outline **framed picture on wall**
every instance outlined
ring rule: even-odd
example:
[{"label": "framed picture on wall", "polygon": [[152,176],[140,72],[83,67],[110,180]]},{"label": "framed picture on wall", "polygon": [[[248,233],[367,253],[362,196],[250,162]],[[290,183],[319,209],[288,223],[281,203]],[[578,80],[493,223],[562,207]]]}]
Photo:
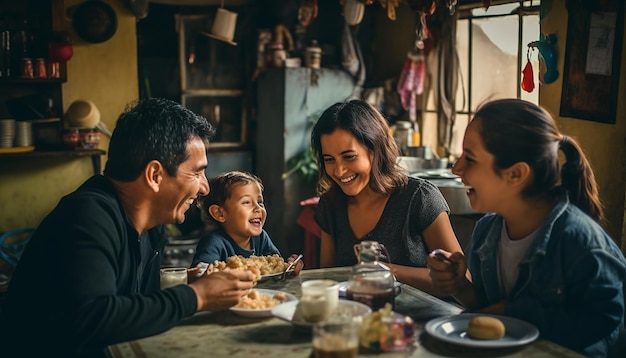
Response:
[{"label": "framed picture on wall", "polygon": [[581,1],[567,0],[568,20],[567,41],[564,61],[563,82],[560,110],[560,116],[575,118],[611,124],[616,122],[623,34],[624,28],[624,0],[613,0]]}]

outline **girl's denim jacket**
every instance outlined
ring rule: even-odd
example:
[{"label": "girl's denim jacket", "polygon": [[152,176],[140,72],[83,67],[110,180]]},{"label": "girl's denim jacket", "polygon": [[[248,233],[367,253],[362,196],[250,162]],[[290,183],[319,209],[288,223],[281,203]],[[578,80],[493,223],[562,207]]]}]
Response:
[{"label": "girl's denim jacket", "polygon": [[560,190],[557,203],[538,232],[524,259],[520,263],[518,280],[510,296],[506,297],[501,287],[498,272],[498,250],[503,218],[495,214],[487,214],[476,224],[468,252],[468,264],[472,277],[474,287],[482,307],[506,300],[505,314],[531,323],[539,329],[541,338],[547,339],[589,356],[606,356],[609,349],[616,341],[624,320],[624,282],[626,275],[626,260],[618,247],[601,226],[571,203],[566,192]]}]

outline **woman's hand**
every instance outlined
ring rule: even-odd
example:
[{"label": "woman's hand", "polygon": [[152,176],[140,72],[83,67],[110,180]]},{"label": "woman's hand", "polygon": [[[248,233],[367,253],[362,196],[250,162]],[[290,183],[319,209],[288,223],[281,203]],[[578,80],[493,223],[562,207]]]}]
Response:
[{"label": "woman's hand", "polygon": [[467,268],[467,263],[465,257],[462,253],[458,252],[451,254],[445,250],[437,249],[428,254],[427,265],[429,270],[429,274],[432,281],[433,288],[441,294],[447,296],[451,296],[458,295],[463,288],[467,285],[468,281],[466,276]]}]

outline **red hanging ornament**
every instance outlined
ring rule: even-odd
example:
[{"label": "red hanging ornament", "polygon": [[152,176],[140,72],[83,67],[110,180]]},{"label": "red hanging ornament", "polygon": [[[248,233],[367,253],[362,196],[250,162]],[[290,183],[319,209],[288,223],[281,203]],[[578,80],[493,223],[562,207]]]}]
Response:
[{"label": "red hanging ornament", "polygon": [[530,61],[530,48],[527,53],[527,63],[524,68],[522,72],[523,75],[522,79],[521,88],[525,91],[529,93],[533,91],[535,87],[534,80],[534,76],[531,62]]}]

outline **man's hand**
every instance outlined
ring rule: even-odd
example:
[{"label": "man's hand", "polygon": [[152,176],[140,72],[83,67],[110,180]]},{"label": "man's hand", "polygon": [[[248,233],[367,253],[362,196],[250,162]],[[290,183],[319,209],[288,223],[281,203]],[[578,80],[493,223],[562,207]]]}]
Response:
[{"label": "man's hand", "polygon": [[224,310],[236,305],[241,297],[247,294],[254,284],[254,274],[246,270],[224,270],[205,275],[197,279],[189,285],[196,293],[198,304],[197,311],[215,311]]}]

